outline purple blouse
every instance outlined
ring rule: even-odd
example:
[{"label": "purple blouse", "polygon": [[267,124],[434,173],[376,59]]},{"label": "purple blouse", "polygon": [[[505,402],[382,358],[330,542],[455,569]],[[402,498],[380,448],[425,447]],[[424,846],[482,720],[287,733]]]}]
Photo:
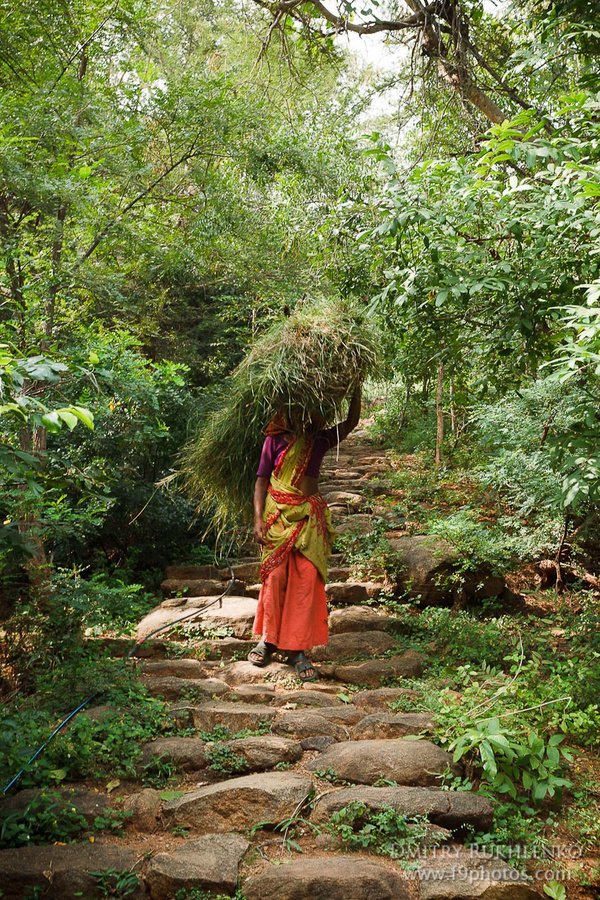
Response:
[{"label": "purple blouse", "polygon": [[[257,477],[269,478],[276,466],[281,455],[288,445],[288,442],[282,433],[277,435],[270,435],[266,437],[263,446],[259,466],[256,473]],[[309,477],[318,478],[322,461],[326,452],[338,443],[338,429],[334,426],[329,429],[317,432],[311,454],[305,473]]]}]

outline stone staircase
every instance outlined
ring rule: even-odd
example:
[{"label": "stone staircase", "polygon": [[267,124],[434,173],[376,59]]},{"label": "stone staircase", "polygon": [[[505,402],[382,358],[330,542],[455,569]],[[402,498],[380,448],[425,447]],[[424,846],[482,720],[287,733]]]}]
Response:
[{"label": "stone staircase", "polygon": [[[237,889],[246,900],[528,900],[542,896],[535,886],[502,860],[463,847],[465,828],[490,829],[493,811],[489,800],[473,792],[441,790],[442,773],[462,774],[461,767],[431,740],[434,723],[431,713],[394,713],[389,704],[404,698],[417,699],[419,693],[402,685],[402,678],[419,678],[427,661],[401,645],[393,617],[363,604],[380,593],[384,582],[356,580],[340,555],[332,557],[327,595],[330,602],[330,643],[309,653],[319,670],[320,681],[301,685],[290,666],[278,661],[261,670],[247,661],[258,588],[258,562],[250,557],[233,565],[236,581],[234,594],[201,612],[226,586],[230,573],[209,567],[171,567],[162,586],[166,599],[139,624],[139,637],[197,608],[199,616],[168,636],[141,644],[135,666],[150,693],[169,702],[171,715],[188,736],[157,737],[143,748],[142,765],[166,759],[177,770],[177,796],[166,799],[163,792],[131,783],[123,794],[123,808],[131,813],[124,839],[106,835],[91,843],[0,851],[0,884],[3,900],[41,895],[51,898],[118,896],[99,892],[94,872],[137,872],[140,886],[129,896],[165,900],[216,894],[234,895]],[[367,529],[379,487],[372,479],[389,467],[385,454],[364,432],[355,432],[324,465],[322,490],[331,508],[338,533],[360,524]],[[391,808],[406,816],[425,816],[430,823],[408,870],[393,859],[362,850],[351,853],[328,827],[336,813],[355,801],[376,812]],[[111,806],[110,794],[76,787],[73,800],[92,815]],[[17,810],[30,792],[22,791],[9,800]]]}]

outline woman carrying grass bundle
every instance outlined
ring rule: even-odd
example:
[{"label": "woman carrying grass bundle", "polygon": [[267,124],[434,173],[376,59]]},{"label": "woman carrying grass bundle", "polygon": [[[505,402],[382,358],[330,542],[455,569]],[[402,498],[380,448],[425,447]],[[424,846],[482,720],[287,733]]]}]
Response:
[{"label": "woman carrying grass bundle", "polygon": [[329,510],[318,490],[318,477],[324,454],[348,435],[357,425],[360,414],[361,395],[358,387],[351,400],[346,421],[326,430],[319,430],[314,418],[310,429],[296,434],[285,414],[276,415],[267,428],[254,491],[254,535],[262,546],[261,589],[253,631],[263,637],[247,658],[257,666],[266,666],[277,650],[284,651],[302,681],[317,681],[317,672],[303,652],[313,646],[328,643],[328,620],[325,589],[327,562],[334,536]]}]

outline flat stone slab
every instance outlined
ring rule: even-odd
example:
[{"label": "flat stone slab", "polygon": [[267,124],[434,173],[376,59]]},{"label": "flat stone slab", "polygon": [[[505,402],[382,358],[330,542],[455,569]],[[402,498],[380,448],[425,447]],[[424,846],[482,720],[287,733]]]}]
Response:
[{"label": "flat stone slab", "polygon": [[314,710],[321,716],[331,721],[346,727],[350,727],[355,725],[365,717],[365,711],[356,709],[352,704],[345,704],[333,706],[321,707]]},{"label": "flat stone slab", "polygon": [[[235,564],[232,567],[236,579],[248,583],[253,583],[259,581],[261,564],[258,560],[249,562],[243,562]],[[224,579],[230,579],[230,570],[226,568],[219,571],[220,576]]]},{"label": "flat stone slab", "polygon": [[539,900],[546,896],[533,885],[512,866],[500,858],[465,848],[455,847],[450,854],[443,855],[443,849],[429,849],[425,859],[421,859],[419,867],[415,874],[420,883],[421,900]]},{"label": "flat stone slab", "polygon": [[384,787],[360,786],[330,791],[318,801],[311,816],[311,821],[320,824],[328,822],[334,813],[354,802],[362,802],[370,809],[377,811],[389,806],[405,817],[427,816],[432,823],[451,830],[461,831],[471,824],[476,830],[486,831],[493,826],[493,807],[489,799],[479,794],[464,791],[446,791],[424,787]]},{"label": "flat stone slab", "polygon": [[183,659],[169,659],[151,660],[142,662],[137,666],[138,671],[148,676],[157,677],[195,678],[202,679],[206,678],[206,671],[201,661],[194,659],[185,658]]},{"label": "flat stone slab", "polygon": [[203,640],[189,644],[193,650],[202,653],[206,660],[228,660],[241,653],[247,654],[252,645],[247,639],[238,638],[226,636],[226,637]]},{"label": "flat stone slab", "polygon": [[183,771],[193,771],[205,768],[207,764],[205,753],[205,742],[198,738],[173,737],[159,738],[144,745],[140,761],[142,765],[146,765],[154,759],[166,758],[173,761],[177,767]]},{"label": "flat stone slab", "polygon": [[404,655],[381,660],[370,660],[363,662],[348,663],[343,665],[324,665],[321,669],[322,675],[349,684],[380,686],[383,678],[419,678],[423,672],[423,666],[422,657],[413,651],[407,651]]},{"label": "flat stone slab", "polygon": [[[161,584],[161,590],[167,598],[169,594],[186,592],[190,596],[219,596],[226,588],[228,584],[221,579],[177,578],[167,578]],[[243,585],[238,585],[238,587],[243,587]]]},{"label": "flat stone slab", "polygon": [[[248,597],[228,596],[223,599],[221,608],[216,604],[200,614],[194,621],[195,623],[213,628],[225,627],[231,629],[233,636],[239,638],[251,637],[253,624],[257,606],[257,600]],[[190,605],[190,601],[186,605]]]},{"label": "flat stone slab", "polygon": [[217,701],[213,701],[193,710],[194,727],[198,731],[211,732],[217,724],[228,728],[232,735],[241,730],[245,729],[256,730],[266,721],[271,721],[277,716],[277,710],[271,707],[257,704],[249,704],[242,702],[222,703]]},{"label": "flat stone slab", "polygon": [[153,900],[170,900],[177,891],[196,889],[232,893],[237,887],[239,863],[250,845],[248,841],[239,834],[225,834],[215,835],[209,834],[186,842],[180,849],[169,853],[159,853],[151,859],[145,873],[145,879]]},{"label": "flat stone slab", "polygon": [[386,631],[394,628],[397,620],[393,618],[379,614],[373,610],[363,606],[349,606],[343,609],[333,610],[329,616],[329,627],[330,635],[335,635],[347,633],[373,631]]},{"label": "flat stone slab", "polygon": [[398,647],[398,642],[390,635],[382,631],[368,631],[344,633],[331,635],[328,644],[313,647],[307,654],[313,662],[329,661],[340,662],[347,659],[363,658],[381,655]]},{"label": "flat stone slab", "polygon": [[312,788],[312,780],[306,777],[284,772],[270,772],[266,774],[250,775],[232,779],[218,784],[201,787],[165,804],[162,813],[174,824],[193,828],[202,833],[242,831],[262,822],[276,824],[290,816],[309,794]]},{"label": "flat stone slab", "polygon": [[176,700],[184,696],[190,699],[210,699],[229,694],[230,690],[228,684],[216,678],[191,679],[172,677],[145,677],[142,682],[152,696],[157,697],[162,697],[167,700]]},{"label": "flat stone slab", "polygon": [[271,866],[262,873],[247,880],[243,886],[242,895],[247,900],[318,900],[408,900],[415,895],[410,892],[406,879],[401,873],[380,863],[352,856],[329,857],[323,858],[296,860],[281,866]]},{"label": "flat stone slab", "polygon": [[367,716],[354,726],[351,733],[353,740],[388,739],[400,738],[409,735],[417,735],[424,732],[433,733],[434,724],[431,716],[425,713],[409,713],[395,714],[377,713]]},{"label": "flat stone slab", "polygon": [[351,741],[334,745],[308,764],[307,768],[312,771],[327,769],[332,769],[340,780],[363,784],[371,784],[383,778],[394,781],[401,785],[431,786],[439,784],[440,777],[448,768],[454,775],[460,775],[462,771],[461,767],[452,763],[452,756],[429,741],[421,740],[377,740]]},{"label": "flat stone slab", "polygon": [[351,570],[349,567],[341,566],[333,566],[328,569],[328,581],[333,582],[346,582],[351,575]]},{"label": "flat stone slab", "polygon": [[[157,629],[180,617],[181,611],[167,608],[162,608],[159,606],[146,615],[139,623],[136,630],[136,637],[138,640],[147,636]],[[169,632],[164,632],[165,637]]]},{"label": "flat stone slab", "polygon": [[271,703],[276,695],[274,685],[265,683],[263,684],[245,684],[237,686],[232,689],[228,701],[239,700],[252,703]]},{"label": "flat stone slab", "polygon": [[[343,581],[345,582],[333,582],[326,584],[325,589],[328,601],[332,603],[355,605],[363,603],[369,599],[373,599],[379,596],[382,589],[381,584],[361,582]],[[341,526],[337,526],[335,531],[340,531]]]},{"label": "flat stone slab", "polygon": [[[139,853],[128,849],[106,844],[86,842],[82,844],[22,847],[0,851],[0,882],[3,900],[22,900],[27,895],[31,896],[35,888],[41,889],[43,897],[52,900],[73,900],[77,897],[97,897],[97,879],[88,873],[112,869],[118,872],[135,869]],[[142,897],[140,890],[132,896]]]},{"label": "flat stone slab", "polygon": [[412,700],[418,700],[421,695],[416,691],[404,688],[380,688],[376,689],[360,691],[353,694],[352,699],[353,703],[360,708],[379,708],[387,711],[391,710],[389,704],[401,698],[406,698]]},{"label": "flat stone slab", "polygon": [[295,691],[284,692],[276,694],[271,704],[276,707],[319,707],[344,706],[344,702],[335,695],[321,691],[306,688]]},{"label": "flat stone slab", "polygon": [[300,760],[303,752],[301,744],[295,740],[275,735],[265,735],[232,740],[224,743],[211,745],[215,747],[225,746],[237,756],[243,758],[247,765],[247,771],[252,772],[269,770],[281,763],[287,763],[292,764]]},{"label": "flat stone slab", "polygon": [[308,710],[296,710],[289,713],[271,726],[272,733],[300,740],[317,736],[327,736],[339,741],[346,741],[350,739],[350,734],[347,728],[332,721],[320,714],[321,710],[316,711]]},{"label": "flat stone slab", "polygon": [[[267,672],[270,678],[276,678],[286,679],[290,677],[294,671],[290,666],[283,663],[274,662],[263,668],[254,665],[249,661],[243,660],[228,664],[219,671],[219,677],[226,682],[232,687],[243,684],[256,683],[261,681]],[[248,642],[248,653],[252,648],[252,644]]]}]

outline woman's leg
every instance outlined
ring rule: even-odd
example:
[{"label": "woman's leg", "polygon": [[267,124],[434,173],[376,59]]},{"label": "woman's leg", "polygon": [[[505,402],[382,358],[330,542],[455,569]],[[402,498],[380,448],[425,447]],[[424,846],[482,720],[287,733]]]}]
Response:
[{"label": "woman's leg", "polygon": [[323,581],[315,567],[304,555],[294,550],[289,556],[287,586],[280,630],[280,648],[288,651],[288,662],[295,667],[296,672],[303,682],[317,679],[317,671],[303,653],[314,646],[328,643],[328,620],[325,590]]}]

